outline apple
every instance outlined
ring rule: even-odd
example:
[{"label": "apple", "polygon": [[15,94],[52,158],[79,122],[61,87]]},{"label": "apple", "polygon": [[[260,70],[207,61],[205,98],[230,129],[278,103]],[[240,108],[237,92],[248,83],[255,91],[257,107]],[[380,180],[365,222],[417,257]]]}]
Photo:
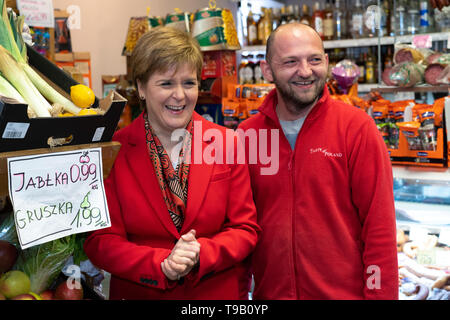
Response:
[{"label": "apple", "polygon": [[0,274],[8,271],[12,268],[16,261],[18,256],[18,251],[16,247],[7,241],[3,240],[0,240]]},{"label": "apple", "polygon": [[72,281],[67,280],[58,285],[54,293],[54,300],[82,300],[83,298],[83,289],[80,282],[76,280]]},{"label": "apple", "polygon": [[37,300],[34,296],[28,293],[24,294],[21,294],[16,296],[11,299],[12,300]]},{"label": "apple", "polygon": [[43,301],[44,300],[53,300],[54,296],[54,292],[55,291],[47,289],[49,290],[47,290],[43,291],[40,295]]},{"label": "apple", "polygon": [[10,299],[19,295],[29,293],[31,285],[29,277],[23,272],[18,270],[13,270],[5,273],[0,277],[0,291],[6,298]]}]

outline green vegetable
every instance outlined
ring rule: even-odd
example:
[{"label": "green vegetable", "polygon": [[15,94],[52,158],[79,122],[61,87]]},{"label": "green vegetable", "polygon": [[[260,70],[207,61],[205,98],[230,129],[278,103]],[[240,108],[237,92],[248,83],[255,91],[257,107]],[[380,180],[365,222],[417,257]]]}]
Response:
[{"label": "green vegetable", "polygon": [[[19,248],[20,246],[17,236],[17,235],[14,218],[14,214],[15,213],[11,212],[0,216],[0,222],[1,220],[0,227],[0,240],[4,240],[16,246],[16,248]],[[2,222],[3,217],[4,215],[4,219]]]},{"label": "green vegetable", "polygon": [[[0,22],[0,44],[5,50],[1,50],[0,55],[0,60],[4,60],[0,66],[0,70],[4,75],[16,88],[21,94],[31,109],[35,112],[38,117],[51,117],[49,110],[51,110],[51,106],[49,102],[60,105],[67,111],[74,114],[78,114],[81,109],[76,106],[68,99],[62,95],[47,83],[27,62],[27,49],[22,36],[22,31],[24,20],[22,16],[16,17],[13,11],[7,12],[5,0],[0,0],[2,11]],[[10,66],[12,63],[10,57],[6,57],[5,52],[8,51],[16,62],[16,65]]]},{"label": "green vegetable", "polygon": [[26,249],[21,252],[14,268],[22,271],[29,276],[31,283],[31,291],[39,294],[49,288],[49,287],[61,272],[67,260],[74,252],[76,244],[75,235],[71,235],[65,237]]},{"label": "green vegetable", "polygon": [[4,95],[3,96],[12,98],[16,100],[20,103],[26,104],[24,103],[26,103],[23,98],[20,94],[15,88],[15,87],[10,84],[4,77],[0,75],[0,95]]}]

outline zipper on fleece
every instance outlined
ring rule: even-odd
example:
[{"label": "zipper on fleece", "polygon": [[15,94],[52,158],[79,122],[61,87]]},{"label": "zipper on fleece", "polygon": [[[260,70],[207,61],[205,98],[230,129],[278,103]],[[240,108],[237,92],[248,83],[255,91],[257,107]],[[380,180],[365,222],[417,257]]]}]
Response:
[{"label": "zipper on fleece", "polygon": [[294,151],[290,149],[290,158],[288,164],[288,173],[290,185],[290,192],[289,196],[291,200],[291,208],[290,208],[292,232],[292,260],[293,276],[294,274],[293,281],[294,291],[296,295],[296,299],[299,299],[299,295],[297,285],[297,278],[295,262],[296,258],[295,232],[296,228],[295,227],[295,192],[294,174],[293,170],[294,166]]}]

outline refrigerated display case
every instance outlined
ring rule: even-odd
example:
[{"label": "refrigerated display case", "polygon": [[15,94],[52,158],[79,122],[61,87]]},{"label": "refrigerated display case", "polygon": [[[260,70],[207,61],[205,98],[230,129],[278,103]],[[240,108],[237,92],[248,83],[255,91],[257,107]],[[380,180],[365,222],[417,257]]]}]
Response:
[{"label": "refrigerated display case", "polygon": [[[393,166],[394,186],[394,194],[396,211],[397,225],[401,229],[409,231],[413,227],[420,227],[426,229],[429,233],[440,235],[450,231],[450,169],[446,168],[439,169],[435,168],[409,167],[407,166]],[[450,242],[446,244],[450,245]]]}]

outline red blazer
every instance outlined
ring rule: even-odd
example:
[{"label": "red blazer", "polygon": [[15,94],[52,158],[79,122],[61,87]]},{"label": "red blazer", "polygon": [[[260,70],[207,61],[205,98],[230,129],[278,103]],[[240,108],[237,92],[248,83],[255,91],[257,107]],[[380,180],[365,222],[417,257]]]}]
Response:
[{"label": "red blazer", "polygon": [[[160,264],[169,254],[180,235],[173,224],[162,196],[148,152],[145,136],[144,122],[142,114],[129,125],[116,133],[113,139],[122,145],[110,174],[105,181],[105,187],[112,227],[92,232],[85,242],[84,247],[86,253],[93,264],[111,273],[110,299],[234,299],[245,298],[248,292],[244,276],[247,272],[244,261],[255,247],[260,230],[256,222],[256,211],[251,192],[248,167],[241,164],[202,164],[191,163],[188,181],[188,198],[184,222],[181,235],[194,228],[197,233],[197,238],[201,245],[199,266],[190,272],[185,278],[178,281],[169,281],[161,270]],[[225,145],[225,128],[209,122],[195,112],[192,119],[202,126],[202,131],[193,129],[193,149],[196,140],[200,142],[202,153],[208,147],[218,146],[222,140]],[[200,140],[206,129],[213,129],[209,132],[224,134],[222,139],[210,138],[206,141]]]}]

